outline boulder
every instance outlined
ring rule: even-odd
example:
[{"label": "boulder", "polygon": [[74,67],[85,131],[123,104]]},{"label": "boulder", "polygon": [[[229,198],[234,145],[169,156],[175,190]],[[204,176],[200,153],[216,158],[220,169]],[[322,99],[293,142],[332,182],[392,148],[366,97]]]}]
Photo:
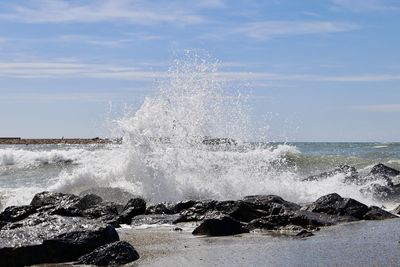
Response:
[{"label": "boulder", "polygon": [[181,211],[179,219],[176,220],[175,223],[184,222],[197,221],[201,221],[205,219],[207,214],[208,213],[212,213],[217,203],[217,201],[213,200],[209,200],[205,201],[197,201],[194,205],[187,209]]},{"label": "boulder", "polygon": [[237,220],[244,222],[250,222],[250,221],[263,216],[268,215],[266,214],[268,213],[263,210],[258,210],[256,209],[248,203],[243,201],[223,201],[216,203],[216,204],[213,210],[224,213],[224,214],[228,215]]},{"label": "boulder", "polygon": [[130,224],[133,217],[143,214],[146,212],[146,201],[141,198],[135,198],[128,201],[128,202],[123,209],[121,213],[117,218],[117,222],[123,224]]},{"label": "boulder", "polygon": [[247,233],[250,231],[242,226],[245,226],[238,221],[229,216],[223,215],[224,216],[204,220],[192,233],[194,235],[220,236],[225,236],[239,234],[243,233]]},{"label": "boulder", "polygon": [[148,214],[144,215],[138,215],[132,218],[131,223],[131,225],[135,226],[139,226],[144,224],[148,225],[152,225],[159,224],[157,225],[166,224],[173,224],[180,218],[180,214]]},{"label": "boulder", "polygon": [[400,171],[380,163],[372,167],[369,174],[372,175],[383,175],[387,176],[392,177],[400,175]]},{"label": "boulder", "polygon": [[38,213],[30,216],[16,223],[8,223],[0,230],[0,266],[23,266],[44,263],[51,263],[72,261],[102,245],[119,240],[118,234],[113,227],[97,222],[78,217],[65,217],[43,213]]},{"label": "boulder", "polygon": [[9,222],[14,222],[22,220],[26,218],[32,214],[36,212],[36,208],[28,205],[24,205],[26,206],[12,206],[8,207],[1,213],[0,214],[0,221]]},{"label": "boulder", "polygon": [[71,194],[59,193],[46,192],[42,192],[35,195],[30,204],[33,207],[39,211],[46,211],[50,213],[55,215],[70,216],[81,216],[81,211],[74,206],[79,202],[80,198],[77,196]]},{"label": "boulder", "polygon": [[366,220],[382,220],[386,219],[397,218],[397,216],[380,208],[375,206],[371,206],[368,211],[364,216],[363,218]]},{"label": "boulder", "polygon": [[281,212],[288,211],[298,210],[302,207],[300,205],[287,201],[280,197],[275,195],[255,195],[251,196],[248,196],[244,197],[243,201],[247,203],[256,209],[263,210],[269,213],[270,214],[276,214]]},{"label": "boulder", "polygon": [[358,219],[363,219],[363,216],[368,212],[368,208],[366,205],[359,202],[353,199],[349,198],[342,198],[339,194],[334,193],[324,196],[323,196],[318,199],[312,204],[307,207],[307,210],[312,212],[323,213],[332,215],[345,216],[351,216]]},{"label": "boulder", "polygon": [[73,206],[82,211],[83,211],[96,206],[97,205],[101,204],[103,201],[104,200],[100,197],[94,194],[87,194],[80,198],[80,200]]},{"label": "boulder", "polygon": [[316,175],[309,176],[306,178],[302,180],[305,181],[318,181],[326,179],[335,175],[341,174],[344,175],[344,181],[349,182],[354,182],[359,180],[359,176],[357,171],[354,167],[347,165],[340,165],[333,170],[321,173]]},{"label": "boulder", "polygon": [[102,266],[117,266],[129,263],[139,259],[139,254],[132,245],[125,241],[119,241],[101,246],[90,253],[81,257],[74,263],[77,264],[93,265]]},{"label": "boulder", "polygon": [[133,194],[127,191],[120,188],[108,187],[95,187],[83,191],[78,194],[82,197],[89,194],[94,194],[101,197],[104,201],[117,203],[118,204],[125,205],[130,199],[138,197]]},{"label": "boulder", "polygon": [[103,221],[106,221],[111,220],[118,216],[118,215],[122,210],[123,209],[122,205],[110,202],[103,202],[99,204],[87,209],[83,211],[83,216],[90,219],[99,219]]}]

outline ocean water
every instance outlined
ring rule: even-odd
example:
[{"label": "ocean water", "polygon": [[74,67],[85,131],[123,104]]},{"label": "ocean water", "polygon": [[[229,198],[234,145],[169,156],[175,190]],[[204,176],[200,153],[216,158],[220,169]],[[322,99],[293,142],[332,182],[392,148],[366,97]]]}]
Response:
[{"label": "ocean water", "polygon": [[[251,122],[247,97],[228,89],[218,73],[218,61],[189,54],[171,65],[168,79],[159,83],[155,94],[148,96],[135,114],[127,114],[115,122],[117,130],[124,136],[121,144],[98,145],[28,145],[0,146],[0,202],[2,207],[29,203],[34,194],[45,190],[59,192],[78,193],[91,187],[119,187],[146,198],[149,202],[174,201],[189,199],[238,199],[250,194],[277,194],[288,200],[303,203],[313,201],[322,195],[335,192],[347,197],[352,197],[368,204],[392,206],[396,203],[384,203],[360,192],[360,186],[342,183],[343,175],[335,175],[323,181],[304,182],[300,180],[309,175],[329,170],[341,164],[347,164],[355,167],[362,173],[367,173],[374,164],[382,163],[400,170],[400,143],[270,143],[267,136]],[[209,145],[203,143],[204,137],[229,137],[237,141],[233,144]]]}]

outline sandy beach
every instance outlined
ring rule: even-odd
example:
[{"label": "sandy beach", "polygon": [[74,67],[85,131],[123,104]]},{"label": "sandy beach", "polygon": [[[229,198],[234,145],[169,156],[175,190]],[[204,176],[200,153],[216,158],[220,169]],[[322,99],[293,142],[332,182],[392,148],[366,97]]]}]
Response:
[{"label": "sandy beach", "polygon": [[177,232],[173,230],[176,226],[143,229],[124,229],[118,230],[121,239],[129,241],[140,253],[141,257],[138,261],[126,266],[400,266],[400,233],[394,230],[400,228],[400,219],[391,220],[350,223],[321,229],[315,236],[308,238],[298,238],[272,235],[268,233],[254,233],[225,237],[193,237],[188,229],[181,232]]}]

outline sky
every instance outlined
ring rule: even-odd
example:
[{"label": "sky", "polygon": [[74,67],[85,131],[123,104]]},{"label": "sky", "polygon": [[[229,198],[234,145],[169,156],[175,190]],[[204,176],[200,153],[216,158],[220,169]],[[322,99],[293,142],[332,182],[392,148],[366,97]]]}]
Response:
[{"label": "sky", "polygon": [[0,0],[0,136],[45,137],[89,137],[109,135],[110,121],[122,115],[126,108],[137,109],[148,94],[153,94],[158,80],[166,78],[168,67],[177,55],[186,50],[205,51],[221,62],[219,72],[226,82],[242,93],[248,94],[252,120],[266,127],[270,141],[368,141],[391,142],[400,140],[400,0],[267,0],[263,1],[241,0],[214,0],[192,1],[157,0],[153,1],[129,0],[50,0],[10,1]]}]

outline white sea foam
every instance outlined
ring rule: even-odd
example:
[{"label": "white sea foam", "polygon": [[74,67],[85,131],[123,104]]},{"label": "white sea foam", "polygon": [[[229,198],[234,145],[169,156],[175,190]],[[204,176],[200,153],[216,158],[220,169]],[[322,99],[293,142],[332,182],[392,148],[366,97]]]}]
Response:
[{"label": "white sea foam", "polygon": [[[361,194],[359,186],[344,184],[342,175],[336,175],[322,181],[302,182],[296,164],[296,159],[305,160],[295,146],[285,145],[250,145],[247,141],[260,136],[248,119],[249,109],[246,104],[246,97],[231,93],[217,74],[217,63],[190,54],[184,60],[176,61],[170,71],[170,78],[159,85],[158,93],[145,99],[143,104],[133,116],[125,116],[118,121],[118,125],[125,134],[122,145],[113,145],[93,150],[79,149],[32,152],[24,150],[0,150],[0,166],[13,165],[29,166],[33,164],[53,163],[71,160],[79,165],[71,169],[63,169],[46,190],[77,193],[88,188],[97,186],[120,187],[153,202],[211,198],[218,199],[238,199],[246,195],[259,194],[276,194],[288,200],[298,202],[310,202],[325,194],[336,192],[345,197],[352,197],[369,204],[377,203]],[[202,142],[204,137],[227,137],[237,140],[237,145],[207,145]],[[21,204],[25,199],[18,199],[18,192],[6,203]],[[33,191],[43,191],[43,188],[33,187]]]}]

